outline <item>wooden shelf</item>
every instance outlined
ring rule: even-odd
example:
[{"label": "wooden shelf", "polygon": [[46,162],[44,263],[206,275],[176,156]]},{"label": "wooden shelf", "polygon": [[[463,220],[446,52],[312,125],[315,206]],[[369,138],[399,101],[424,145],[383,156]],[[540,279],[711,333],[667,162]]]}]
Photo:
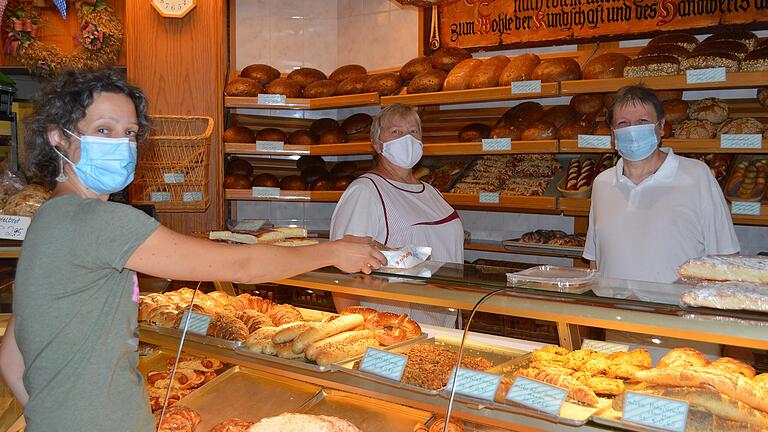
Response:
[{"label": "wooden shelf", "polygon": [[480,194],[463,194],[445,193],[443,195],[448,203],[457,207],[472,208],[507,209],[535,210],[546,211],[556,211],[558,198],[553,196],[499,196],[499,203],[492,203],[480,202]]},{"label": "wooden shelf", "polygon": [[563,215],[570,216],[588,216],[590,210],[591,204],[591,199],[581,199],[560,197],[558,207],[562,211]]},{"label": "wooden shelf", "polygon": [[306,99],[308,98],[287,98],[286,103],[281,105],[267,104],[259,104],[257,97],[225,97],[225,108],[243,108],[266,109],[283,109],[306,110],[338,108],[379,104],[380,101],[378,93],[366,93],[362,94]]},{"label": "wooden shelf", "polygon": [[764,72],[726,72],[726,81],[695,84],[688,84],[686,74],[671,76],[632,78],[620,78],[572,81],[564,81],[560,83],[560,95],[573,95],[587,93],[613,92],[624,86],[640,84],[656,90],[679,90],[722,89],[758,87],[768,85],[768,74]]},{"label": "wooden shelf", "polygon": [[[710,139],[680,139],[668,138],[662,140],[661,146],[666,147],[670,147],[677,153],[720,153],[743,154],[762,154],[768,152],[768,140],[762,140],[762,148],[721,148],[720,138]],[[615,151],[614,147],[607,149],[579,148],[577,140],[559,140],[559,153],[610,153]]]},{"label": "wooden shelf", "polygon": [[343,193],[343,191],[280,191],[280,197],[268,198],[261,198],[254,197],[250,189],[225,189],[225,200],[256,201],[271,201],[294,202],[337,202]]},{"label": "wooden shelf", "polygon": [[558,148],[556,140],[542,140],[538,141],[512,141],[510,150],[492,151],[484,151],[482,143],[478,142],[444,143],[428,143],[424,145],[424,156],[431,156],[471,155],[494,154],[540,153],[557,153]]},{"label": "wooden shelf", "polygon": [[568,139],[570,140],[559,140],[558,145],[559,153],[611,153],[616,150],[612,147],[607,149],[591,148],[582,148],[578,146],[578,140]]},{"label": "wooden shelf", "polygon": [[768,225],[768,205],[764,204],[761,204],[760,209],[760,215],[750,215],[732,214],[732,217],[734,224],[749,225]]},{"label": "wooden shelf", "polygon": [[541,92],[535,93],[526,93],[512,94],[511,87],[497,87],[476,89],[445,91],[431,93],[409,94],[400,94],[392,96],[385,96],[381,97],[381,106],[387,106],[397,103],[401,103],[411,105],[435,105],[465,103],[494,101],[527,99],[549,97],[555,97],[559,95],[559,88],[558,83],[542,83],[541,88]]},{"label": "wooden shelf", "polygon": [[225,153],[230,154],[253,155],[317,155],[324,156],[364,154],[371,153],[372,149],[369,141],[357,142],[334,144],[322,144],[310,146],[290,145],[284,145],[283,150],[269,151],[258,151],[254,143],[225,143]]}]

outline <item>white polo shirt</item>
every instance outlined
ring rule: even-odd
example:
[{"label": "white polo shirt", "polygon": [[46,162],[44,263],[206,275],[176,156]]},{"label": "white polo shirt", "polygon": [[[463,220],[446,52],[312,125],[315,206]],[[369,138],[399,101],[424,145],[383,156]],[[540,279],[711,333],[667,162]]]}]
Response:
[{"label": "white polo shirt", "polygon": [[612,169],[604,171],[594,181],[587,240],[583,257],[596,262],[601,275],[614,278],[670,283],[678,278],[676,270],[686,260],[708,254],[734,254],[740,250],[728,206],[719,185],[706,165],[699,161],[675,155],[670,148],[662,148],[669,155],[657,171],[637,185],[623,175],[623,159]]}]

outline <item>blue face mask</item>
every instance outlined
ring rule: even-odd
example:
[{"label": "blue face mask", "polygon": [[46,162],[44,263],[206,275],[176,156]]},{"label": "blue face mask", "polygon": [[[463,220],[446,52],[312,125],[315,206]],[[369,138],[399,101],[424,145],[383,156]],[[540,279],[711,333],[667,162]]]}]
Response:
[{"label": "blue face mask", "polygon": [[648,158],[655,150],[658,147],[659,141],[656,131],[656,124],[642,124],[613,130],[616,148],[621,157],[630,161],[639,161]]},{"label": "blue face mask", "polygon": [[89,189],[98,194],[109,194],[120,191],[133,181],[137,160],[137,150],[136,143],[132,142],[127,138],[111,138],[85,135],[80,137],[65,129],[65,131],[80,141],[80,160],[75,164],[53,147],[57,153],[72,166],[80,181]]}]

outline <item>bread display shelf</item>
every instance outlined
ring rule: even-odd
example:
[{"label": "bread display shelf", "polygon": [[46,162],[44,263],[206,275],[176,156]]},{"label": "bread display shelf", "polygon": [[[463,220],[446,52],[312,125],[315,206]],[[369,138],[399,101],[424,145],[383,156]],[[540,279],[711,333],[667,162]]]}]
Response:
[{"label": "bread display shelf", "polygon": [[340,198],[343,192],[339,191],[280,191],[280,197],[265,198],[255,197],[250,189],[225,189],[225,200],[231,200],[254,201],[302,201],[325,202],[337,202]]},{"label": "bread display shelf", "polygon": [[[722,148],[720,138],[710,139],[680,139],[668,138],[662,140],[661,147],[670,147],[677,153],[718,153],[741,154],[764,154],[768,149],[768,140],[764,139],[761,148]],[[615,151],[614,147],[604,149],[600,148],[584,148],[578,146],[578,140],[559,140],[559,144],[558,149],[559,153],[610,153]]]},{"label": "bread display shelf", "polygon": [[428,143],[424,145],[424,155],[431,156],[477,155],[486,154],[509,154],[532,153],[557,153],[558,147],[556,140],[541,140],[537,141],[511,141],[510,150],[483,150],[483,144],[479,142],[439,143]]},{"label": "bread display shelf", "polygon": [[564,81],[560,83],[560,95],[572,95],[588,93],[615,92],[623,86],[641,84],[656,90],[686,90],[748,88],[768,85],[768,75],[764,72],[726,72],[726,81],[688,84],[686,75],[633,78],[615,78],[590,80]]},{"label": "bread display shelf", "polygon": [[378,93],[363,93],[365,94],[347,95],[308,99],[306,98],[287,98],[285,104],[276,105],[274,104],[262,104],[258,103],[258,98],[254,97],[224,97],[225,108],[243,108],[266,109],[283,109],[306,110],[336,108],[357,106],[374,105],[379,104],[380,101]]},{"label": "bread display shelf", "polygon": [[480,207],[535,210],[557,210],[557,202],[558,198],[553,196],[499,196],[498,203],[492,202],[481,202],[481,198],[480,194],[466,194],[444,193],[444,197],[449,204],[459,207]]},{"label": "bread display shelf", "polygon": [[284,145],[282,150],[266,151],[261,151],[256,149],[256,144],[250,143],[225,143],[225,154],[254,155],[314,155],[325,156],[348,155],[366,154],[371,152],[371,143],[367,142],[356,142],[332,144],[321,144],[309,146],[293,145]]},{"label": "bread display shelf", "polygon": [[541,92],[535,93],[512,93],[511,87],[498,87],[474,89],[445,91],[430,93],[408,94],[400,94],[392,96],[383,96],[380,101],[382,106],[387,106],[397,103],[401,103],[411,105],[435,105],[480,102],[527,99],[558,96],[560,92],[557,83],[541,83]]}]

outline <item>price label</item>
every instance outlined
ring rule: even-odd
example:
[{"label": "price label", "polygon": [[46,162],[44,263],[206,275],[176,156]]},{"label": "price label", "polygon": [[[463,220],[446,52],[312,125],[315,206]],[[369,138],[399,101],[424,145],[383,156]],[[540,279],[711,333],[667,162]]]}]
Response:
[{"label": "price label", "polygon": [[284,143],[280,141],[256,141],[256,147],[257,151],[270,152],[278,151],[282,151],[284,147]]},{"label": "price label", "polygon": [[629,352],[629,345],[624,344],[620,344],[602,341],[593,340],[589,339],[585,339],[582,345],[581,349],[590,349],[596,351],[605,353],[624,352]]},{"label": "price label", "polygon": [[721,148],[738,149],[762,149],[762,135],[758,134],[723,134],[720,138],[720,142]]},{"label": "price label", "polygon": [[541,80],[532,80],[530,81],[516,81],[511,83],[511,93],[514,94],[541,93]]},{"label": "price label", "polygon": [[252,187],[252,196],[255,198],[280,198],[280,189],[272,187]]},{"label": "price label", "polygon": [[499,202],[499,193],[497,192],[480,192],[479,197],[479,202],[482,203],[489,203],[498,204]]},{"label": "price label", "polygon": [[511,138],[497,138],[493,139],[482,139],[482,147],[483,151],[511,151]]},{"label": "price label", "polygon": [[407,361],[407,356],[401,354],[393,353],[369,347],[367,348],[358,370],[393,380],[400,381],[404,372]]},{"label": "price label", "polygon": [[28,228],[31,222],[31,218],[22,216],[0,215],[0,238],[4,239],[19,240],[24,240]]},{"label": "price label", "polygon": [[566,399],[568,392],[567,390],[538,381],[519,376],[515,380],[505,396],[506,400],[554,415],[559,415],[562,406]]},{"label": "price label", "polygon": [[198,191],[193,191],[189,192],[184,192],[183,195],[183,201],[186,202],[191,202],[202,201],[203,197],[202,192]]},{"label": "price label", "polygon": [[168,184],[177,184],[184,183],[185,179],[184,175],[180,173],[164,173],[163,175],[165,183]]},{"label": "price label", "polygon": [[186,309],[183,316],[181,321],[182,327],[186,322],[189,314],[189,320],[187,330],[189,332],[201,335],[207,335],[207,331],[211,321],[211,317],[207,315],[191,312]]},{"label": "price label", "polygon": [[731,204],[731,210],[732,214],[745,215],[752,215],[759,216],[761,213],[761,202],[747,202],[733,201]]},{"label": "price label", "polygon": [[154,202],[158,202],[169,201],[171,200],[171,196],[170,192],[152,192],[150,195],[150,200]]},{"label": "price label", "polygon": [[601,135],[578,135],[578,147],[581,148],[607,149],[611,149],[611,136]]},{"label": "price label", "polygon": [[726,69],[723,67],[719,67],[715,68],[687,70],[686,75],[687,84],[709,83],[726,81]]},{"label": "price label", "polygon": [[666,431],[673,432],[684,432],[686,427],[689,404],[686,402],[633,392],[625,392],[625,396],[623,408],[623,415],[622,419],[625,421],[652,427]]},{"label": "price label", "polygon": [[279,94],[258,94],[257,100],[258,104],[265,105],[282,105],[286,104],[286,96]]},{"label": "price label", "polygon": [[[462,395],[484,400],[493,401],[501,381],[501,376],[463,368],[459,368],[459,372],[455,381],[455,392]],[[455,367],[448,382],[448,392],[453,382],[456,371]]]}]

